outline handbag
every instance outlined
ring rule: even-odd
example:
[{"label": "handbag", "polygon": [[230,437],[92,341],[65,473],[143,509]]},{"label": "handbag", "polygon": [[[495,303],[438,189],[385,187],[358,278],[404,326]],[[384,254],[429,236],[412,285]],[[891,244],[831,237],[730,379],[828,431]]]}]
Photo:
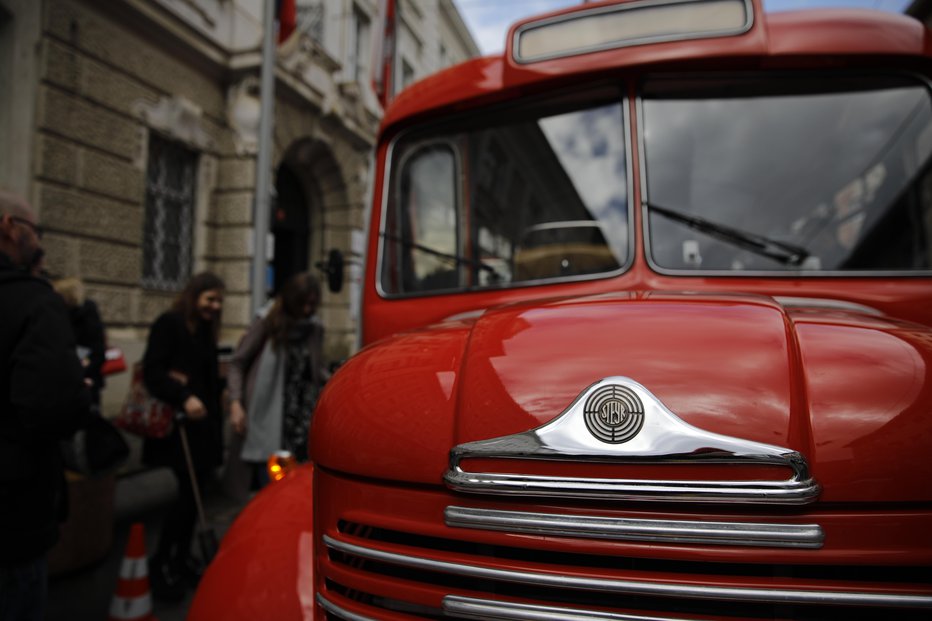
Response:
[{"label": "handbag", "polygon": [[101,374],[106,376],[125,371],[127,367],[124,354],[121,348],[113,346],[108,346],[105,351],[105,355],[103,364],[101,368]]},{"label": "handbag", "polygon": [[[176,412],[174,407],[153,397],[148,391],[144,384],[142,362],[138,362],[133,365],[129,391],[126,399],[115,420],[117,427],[139,436],[158,439],[167,437],[173,429]],[[176,377],[181,375],[173,372],[171,376]]]}]

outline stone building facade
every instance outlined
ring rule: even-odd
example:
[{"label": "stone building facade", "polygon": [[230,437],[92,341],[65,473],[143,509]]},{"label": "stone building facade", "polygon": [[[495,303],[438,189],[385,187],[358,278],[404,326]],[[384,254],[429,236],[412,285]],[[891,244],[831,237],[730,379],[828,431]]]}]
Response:
[{"label": "stone building facade", "polygon": [[[251,267],[256,225],[253,215],[256,167],[263,0],[0,0],[0,184],[29,197],[46,231],[47,267],[53,275],[81,277],[100,308],[112,343],[122,345],[130,361],[140,358],[149,323],[170,304],[190,274],[209,268],[228,282],[222,342],[232,346],[250,318]],[[326,355],[334,361],[352,354],[355,346],[370,158],[381,110],[370,83],[377,53],[384,0],[297,0],[298,31],[277,50],[272,174],[276,189],[271,224],[270,282],[276,284],[294,270],[311,269],[335,247],[346,256],[346,285],[340,293],[325,292],[321,312],[327,330]],[[400,0],[395,69],[396,87],[479,53],[451,0]],[[106,392],[117,401],[125,391],[116,389]]]}]

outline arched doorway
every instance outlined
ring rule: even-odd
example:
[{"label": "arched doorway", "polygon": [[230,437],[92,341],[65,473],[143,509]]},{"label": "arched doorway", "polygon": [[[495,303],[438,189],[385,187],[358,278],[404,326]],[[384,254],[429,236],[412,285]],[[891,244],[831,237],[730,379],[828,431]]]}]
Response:
[{"label": "arched doorway", "polygon": [[[321,280],[323,287],[320,313],[325,325],[326,340],[324,346],[325,358],[333,360],[346,358],[352,351],[356,333],[353,315],[349,312],[352,294],[335,295],[326,286],[326,274],[320,266],[328,260],[331,249],[339,249],[345,256],[351,247],[351,231],[362,220],[354,215],[353,206],[361,199],[355,195],[351,199],[345,173],[334,151],[334,139],[319,136],[301,138],[292,142],[283,152],[276,173],[277,202],[272,211],[271,231],[275,237],[275,248],[272,257],[273,276],[269,282],[278,289],[289,276],[302,270],[310,271]],[[361,158],[354,169],[359,180],[365,178],[365,170],[359,167],[366,160]]]},{"label": "arched doorway", "polygon": [[310,208],[302,181],[288,165],[283,164],[277,169],[276,180],[276,189],[277,195],[273,210],[271,230],[275,240],[272,267],[273,272],[272,276],[273,294],[278,292],[285,281],[293,274],[307,270],[309,266],[310,250],[309,246],[311,229]]}]

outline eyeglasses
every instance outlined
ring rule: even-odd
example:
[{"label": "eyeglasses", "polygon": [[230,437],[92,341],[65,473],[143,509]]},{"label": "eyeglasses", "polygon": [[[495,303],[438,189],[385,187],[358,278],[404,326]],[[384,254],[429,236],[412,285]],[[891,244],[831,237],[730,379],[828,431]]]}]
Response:
[{"label": "eyeglasses", "polygon": [[28,227],[33,231],[37,238],[42,239],[44,233],[44,229],[39,225],[27,219],[16,216],[11,215],[10,219],[15,222]]}]

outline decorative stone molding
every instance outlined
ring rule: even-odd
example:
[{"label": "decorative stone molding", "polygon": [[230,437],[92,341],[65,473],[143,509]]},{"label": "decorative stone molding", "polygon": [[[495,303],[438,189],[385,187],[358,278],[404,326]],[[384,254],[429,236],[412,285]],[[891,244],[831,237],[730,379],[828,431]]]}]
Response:
[{"label": "decorative stone molding", "polygon": [[344,96],[335,78],[341,69],[340,63],[328,54],[322,46],[312,38],[302,33],[293,37],[279,49],[279,66],[300,85],[309,89],[315,95],[310,98],[314,103],[320,106],[323,116],[333,115],[338,118],[344,114],[343,103],[339,100]]},{"label": "decorative stone molding", "polygon": [[339,84],[339,88],[342,95],[348,100],[354,104],[361,98],[361,87],[359,83],[355,81],[346,81]]},{"label": "decorative stone molding", "polygon": [[258,154],[258,135],[261,109],[260,90],[260,82],[257,76],[246,76],[240,81],[230,86],[227,92],[227,120],[234,133],[234,143],[237,155],[241,156]]},{"label": "decorative stone molding", "polygon": [[329,74],[333,74],[341,69],[341,64],[331,56],[327,52],[318,42],[311,37],[303,33],[297,35],[290,38],[278,48],[278,55],[280,63],[291,72],[300,75],[307,71],[310,65],[317,65]]},{"label": "decorative stone molding", "polygon": [[182,96],[171,97],[163,97],[155,104],[142,100],[135,102],[132,107],[134,113],[143,123],[144,127],[140,128],[140,148],[135,157],[137,167],[145,166],[149,131],[154,130],[191,147],[197,151],[211,150],[214,141],[202,125],[203,112],[200,106]]}]

